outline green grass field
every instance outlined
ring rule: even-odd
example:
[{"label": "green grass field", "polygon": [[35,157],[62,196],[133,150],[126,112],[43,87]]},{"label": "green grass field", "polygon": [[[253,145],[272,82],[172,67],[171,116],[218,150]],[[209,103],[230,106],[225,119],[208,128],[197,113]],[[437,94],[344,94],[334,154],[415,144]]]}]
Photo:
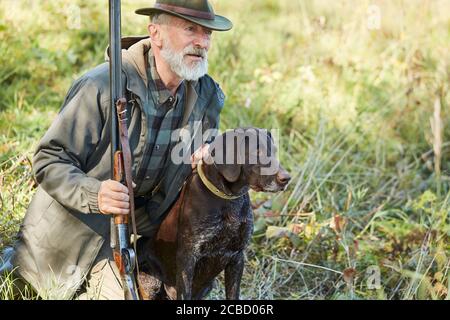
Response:
[{"label": "green grass field", "polygon": [[[247,252],[247,262],[241,289],[243,298],[254,299],[449,299],[450,218],[450,92],[450,0],[338,0],[277,0],[231,1],[213,0],[216,12],[229,17],[236,26],[231,32],[214,34],[210,58],[210,73],[221,85],[227,97],[221,125],[221,130],[249,125],[280,130],[280,158],[294,178],[287,191],[277,195],[251,193],[255,209],[255,231],[252,243]],[[0,8],[0,250],[12,243],[36,186],[32,176],[30,162],[35,146],[54,118],[72,81],[94,66],[103,62],[103,53],[108,43],[108,13],[105,1],[81,0],[75,1],[1,0]],[[123,35],[145,34],[147,18],[134,15],[134,9],[148,5],[148,1],[128,1],[122,1]],[[0,282],[0,299],[11,299],[10,281]],[[223,298],[223,286],[219,282],[210,299]]]}]

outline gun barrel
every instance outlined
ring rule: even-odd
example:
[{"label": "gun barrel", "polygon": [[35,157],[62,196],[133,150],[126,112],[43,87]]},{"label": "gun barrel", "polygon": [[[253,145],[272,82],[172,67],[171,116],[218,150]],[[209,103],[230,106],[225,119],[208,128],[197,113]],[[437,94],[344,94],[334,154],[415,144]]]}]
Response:
[{"label": "gun barrel", "polygon": [[119,148],[118,127],[118,121],[116,113],[116,103],[118,99],[123,97],[121,73],[122,67],[121,44],[121,7],[120,0],[109,0],[109,15],[110,19],[109,24],[109,40],[110,44],[109,48],[110,82],[110,88],[111,98],[110,107],[112,112],[111,123],[111,140],[112,146],[111,151],[112,167],[114,167],[114,155]]}]

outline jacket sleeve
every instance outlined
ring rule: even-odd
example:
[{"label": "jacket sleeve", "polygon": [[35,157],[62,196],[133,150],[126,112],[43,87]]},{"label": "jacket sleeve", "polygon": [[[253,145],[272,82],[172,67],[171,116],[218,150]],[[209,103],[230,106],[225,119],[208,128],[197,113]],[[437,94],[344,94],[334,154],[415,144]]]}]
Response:
[{"label": "jacket sleeve", "polygon": [[46,192],[57,201],[64,206],[83,213],[99,213],[97,197],[101,182],[97,179],[86,174],[87,163],[101,137],[102,130],[104,123],[104,118],[101,108],[101,99],[100,91],[93,81],[88,78],[82,78],[74,83],[67,95],[60,112],[40,142],[33,158],[33,171],[37,181]]}]

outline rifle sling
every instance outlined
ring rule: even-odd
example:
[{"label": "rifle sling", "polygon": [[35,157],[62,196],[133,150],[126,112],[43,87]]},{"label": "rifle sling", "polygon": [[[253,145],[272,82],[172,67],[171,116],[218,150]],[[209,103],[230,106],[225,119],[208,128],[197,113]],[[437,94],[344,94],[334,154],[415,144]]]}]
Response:
[{"label": "rifle sling", "polygon": [[118,100],[116,105],[119,125],[119,136],[121,148],[123,156],[124,166],[125,180],[127,188],[129,193],[130,211],[132,230],[134,238],[133,244],[133,248],[135,253],[136,261],[137,274],[139,274],[139,267],[137,261],[137,249],[136,251],[137,231],[135,213],[134,194],[132,178],[132,157],[129,142],[127,123],[127,114],[126,105],[127,103],[125,99],[122,98]]}]

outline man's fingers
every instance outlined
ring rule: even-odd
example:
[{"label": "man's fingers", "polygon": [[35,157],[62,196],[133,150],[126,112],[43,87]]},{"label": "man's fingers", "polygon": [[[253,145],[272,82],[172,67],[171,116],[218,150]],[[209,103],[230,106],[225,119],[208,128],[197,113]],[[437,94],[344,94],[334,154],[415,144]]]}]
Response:
[{"label": "man's fingers", "polygon": [[204,144],[192,154],[191,159],[191,164],[193,168],[194,168],[196,164],[198,164],[199,161],[208,157],[209,155],[209,149],[210,145],[208,144]]},{"label": "man's fingers", "polygon": [[209,150],[210,146],[209,144],[205,144],[205,146],[204,144],[201,150],[201,157],[204,158],[208,156],[209,154]]},{"label": "man's fingers", "polygon": [[119,201],[117,201],[111,200],[109,206],[116,208],[125,209],[129,209],[130,206],[129,202]]},{"label": "man's fingers", "polygon": [[129,214],[130,210],[130,204],[129,202],[130,198],[128,194],[128,188],[116,181],[110,180],[102,182],[98,196],[98,203],[99,211],[104,214],[114,214],[125,215]]},{"label": "man's fingers", "polygon": [[108,214],[115,214],[124,215],[128,215],[130,211],[128,210],[130,209],[125,209],[114,207],[110,206],[112,207],[106,207],[103,211],[103,213]]},{"label": "man's fingers", "polygon": [[195,156],[199,159],[197,160],[201,160],[205,158],[209,155],[209,151],[210,145],[208,144],[204,144],[198,151],[197,155]]},{"label": "man's fingers", "polygon": [[112,180],[108,180],[107,182],[108,188],[112,191],[118,192],[122,192],[128,194],[128,188],[119,182],[117,181]]},{"label": "man's fingers", "polygon": [[[128,188],[120,182],[112,180],[109,180],[108,183],[110,190],[118,192],[124,192],[128,193]],[[136,184],[133,180],[132,182],[132,188],[136,188],[137,185]]]},{"label": "man's fingers", "polygon": [[127,202],[129,202],[129,195],[125,193],[121,192],[109,192],[105,194],[105,196],[113,200]]}]

